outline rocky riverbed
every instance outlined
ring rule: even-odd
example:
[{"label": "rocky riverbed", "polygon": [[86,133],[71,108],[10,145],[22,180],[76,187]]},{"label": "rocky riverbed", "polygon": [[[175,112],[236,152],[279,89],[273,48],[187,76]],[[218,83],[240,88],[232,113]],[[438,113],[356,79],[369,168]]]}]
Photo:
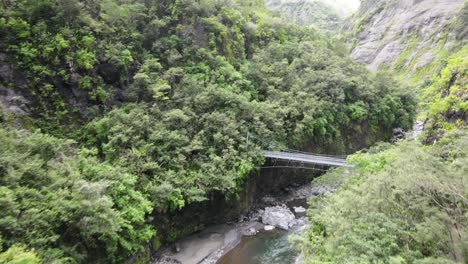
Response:
[{"label": "rocky riverbed", "polygon": [[241,215],[238,221],[210,227],[200,232],[175,243],[159,251],[152,264],[167,264],[171,263],[194,264],[202,263],[205,264],[212,264],[216,263],[224,256],[239,245],[243,240],[243,238],[255,236],[271,232],[277,232],[274,234],[277,238],[279,233],[285,236],[303,229],[307,223],[305,216],[306,199],[312,196],[333,193],[335,189],[325,186],[318,186],[306,185],[296,188],[289,188],[287,194],[280,197],[266,196],[259,201],[254,209],[245,215]]}]

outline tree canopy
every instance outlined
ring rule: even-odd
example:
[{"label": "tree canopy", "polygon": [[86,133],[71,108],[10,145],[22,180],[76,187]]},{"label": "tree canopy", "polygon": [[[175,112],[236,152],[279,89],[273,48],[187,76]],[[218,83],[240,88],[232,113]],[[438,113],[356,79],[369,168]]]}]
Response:
[{"label": "tree canopy", "polygon": [[0,146],[0,240],[1,258],[10,259],[15,252],[34,261],[39,258],[48,263],[121,263],[132,256],[147,257],[148,245],[156,248],[160,241],[167,241],[158,231],[153,217],[179,210],[189,204],[207,200],[214,191],[233,199],[243,187],[248,175],[264,162],[259,150],[266,146],[246,144],[245,136],[248,132],[288,146],[314,146],[317,150],[346,153],[389,138],[394,127],[411,127],[415,110],[413,97],[406,87],[384,73],[371,74],[361,65],[350,60],[342,43],[332,42],[314,30],[291,25],[269,14],[260,0],[243,1],[229,0],[137,0],[127,1],[18,0],[2,2],[0,12],[0,45],[17,69],[25,76],[26,87],[11,83],[0,83],[30,100],[30,115],[23,118],[31,121],[28,131],[16,128],[9,111],[1,111]]}]

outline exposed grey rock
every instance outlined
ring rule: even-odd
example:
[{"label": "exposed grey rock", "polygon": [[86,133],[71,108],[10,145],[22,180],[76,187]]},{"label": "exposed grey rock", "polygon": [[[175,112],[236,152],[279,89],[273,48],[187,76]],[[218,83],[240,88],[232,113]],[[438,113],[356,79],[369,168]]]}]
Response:
[{"label": "exposed grey rock", "polygon": [[17,93],[12,89],[5,88],[0,86],[0,103],[6,111],[17,116],[26,115],[30,114],[29,113],[29,106],[28,108],[29,101],[25,98]]},{"label": "exposed grey rock", "polygon": [[248,221],[252,222],[253,221],[260,221],[261,219],[262,214],[263,216],[264,210],[260,209],[256,211],[253,211],[249,212],[248,217],[247,215]]},{"label": "exposed grey rock", "polygon": [[354,59],[366,63],[370,69],[374,70],[378,69],[381,65],[392,66],[397,60],[406,48],[412,48],[413,52],[405,56],[404,61],[400,61],[404,66],[408,66],[411,61],[414,68],[421,68],[432,61],[434,57],[430,50],[436,47],[439,40],[443,38],[446,31],[446,27],[449,22],[461,9],[465,0],[417,0],[413,1],[403,0],[368,0],[363,3],[355,17],[356,21],[361,21],[360,25],[356,24],[352,30],[359,30],[356,36],[357,44],[352,51],[351,55]]},{"label": "exposed grey rock", "polygon": [[391,142],[396,142],[400,140],[405,139],[405,133],[404,129],[400,128],[397,128],[393,129],[392,135]]},{"label": "exposed grey rock", "polygon": [[297,219],[295,224],[297,225],[297,229],[295,230],[297,233],[302,231],[306,229],[308,225],[308,221],[307,218],[303,217],[302,217],[298,219]]},{"label": "exposed grey rock", "polygon": [[253,227],[243,230],[242,235],[245,236],[254,236],[259,232],[254,228]]},{"label": "exposed grey rock", "polygon": [[150,263],[153,264],[182,264],[182,263],[172,258],[168,257],[163,257],[159,259],[152,262]]},{"label": "exposed grey rock", "polygon": [[178,251],[179,253],[181,249],[180,248],[180,244],[179,243],[175,243],[174,246],[174,251],[178,253]]},{"label": "exposed grey rock", "polygon": [[8,55],[0,52],[0,111],[4,111],[11,114],[15,117],[29,115],[30,111],[29,106],[30,102],[23,96],[21,92],[27,89],[27,84],[26,79],[22,72],[14,66],[10,59]]},{"label": "exposed grey rock", "polygon": [[297,257],[296,258],[294,264],[303,264],[305,263],[304,259],[304,255],[302,254],[301,254]]},{"label": "exposed grey rock", "polygon": [[266,196],[261,199],[262,203],[263,203],[267,205],[273,205],[277,204],[277,199],[273,197],[269,196]]},{"label": "exposed grey rock", "polygon": [[275,226],[269,225],[265,225],[264,228],[265,231],[271,231],[275,229]]},{"label": "exposed grey rock", "polygon": [[277,206],[273,207],[269,207],[265,208],[265,211],[262,217],[262,220],[263,224],[268,225],[272,225],[279,228],[286,230],[290,230],[289,229],[294,223],[295,217],[293,213],[287,208],[282,206]]},{"label": "exposed grey rock", "polygon": [[306,209],[304,207],[300,206],[298,207],[294,207],[294,212],[297,213],[305,213],[306,211]]},{"label": "exposed grey rock", "polygon": [[216,264],[218,260],[222,258],[222,257],[225,253],[226,252],[222,249],[221,249],[214,252],[209,256],[203,260],[199,263],[197,264]]},{"label": "exposed grey rock", "polygon": [[[238,245],[241,240],[242,236],[249,232],[252,234],[263,228],[262,224],[258,222],[248,222],[231,225],[223,224],[225,225],[213,226],[208,228],[199,233],[194,234],[177,242],[179,249],[177,253],[170,247],[161,250],[158,254],[159,258],[152,264],[167,264],[171,263],[194,264],[202,263],[207,264],[216,263],[223,254]],[[167,262],[169,261],[177,261],[175,262]]]},{"label": "exposed grey rock", "polygon": [[420,121],[417,121],[413,126],[412,133],[409,134],[408,138],[411,140],[417,139],[417,137],[421,134],[424,129],[424,122]]},{"label": "exposed grey rock", "polygon": [[311,190],[312,195],[324,195],[328,194],[333,193],[337,190],[335,188],[328,186],[315,186],[317,187],[313,187]]}]

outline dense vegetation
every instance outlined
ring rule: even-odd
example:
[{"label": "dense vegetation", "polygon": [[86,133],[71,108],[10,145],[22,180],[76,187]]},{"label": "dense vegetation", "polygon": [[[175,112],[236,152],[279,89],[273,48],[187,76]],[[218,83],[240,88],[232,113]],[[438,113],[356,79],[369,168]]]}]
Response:
[{"label": "dense vegetation", "polygon": [[79,151],[73,146],[73,142],[57,139],[37,132],[32,134],[4,128],[0,128],[0,137],[2,141],[0,148],[0,171],[2,176],[0,180],[0,203],[1,209],[0,224],[2,248],[7,249],[13,245],[17,251],[21,248],[20,244],[41,251],[42,262],[49,263],[56,261],[67,263],[82,262],[93,262],[100,258],[105,258],[114,262],[122,262],[126,256],[143,248],[144,244],[154,235],[155,231],[148,223],[146,217],[151,211],[153,206],[143,193],[135,188],[138,181],[137,176],[129,173],[122,167],[100,162],[85,149]]},{"label": "dense vegetation", "polygon": [[265,3],[269,9],[276,14],[292,20],[300,25],[314,27],[318,29],[322,32],[330,35],[338,33],[343,24],[344,16],[335,8],[326,3],[328,1],[310,0],[287,1],[269,0]]},{"label": "dense vegetation", "polygon": [[464,129],[451,132],[436,145],[428,147],[423,146],[419,143],[403,141],[393,146],[388,144],[378,145],[367,152],[354,155],[349,159],[356,164],[352,174],[343,179],[344,172],[336,171],[319,180],[323,184],[342,184],[337,193],[329,197],[318,197],[312,200],[309,213],[313,222],[301,245],[309,259],[308,263],[446,263],[462,262],[468,257],[467,230],[468,223],[467,212],[468,206],[466,176],[468,160],[468,135]]},{"label": "dense vegetation", "polygon": [[428,141],[433,141],[442,136],[446,132],[458,128],[464,128],[468,123],[468,100],[467,96],[468,90],[468,47],[465,46],[458,51],[454,53],[440,63],[444,65],[439,75],[434,76],[430,83],[423,89],[421,107],[424,111],[419,119],[426,120],[427,125]]},{"label": "dense vegetation", "polygon": [[244,138],[247,132],[290,146],[313,145],[319,150],[344,153],[390,137],[394,127],[410,128],[413,120],[415,102],[408,89],[387,75],[369,73],[365,67],[350,60],[343,45],[331,42],[315,31],[286,24],[266,11],[261,1],[179,1],[142,0],[126,1],[19,0],[2,2],[0,12],[0,47],[27,79],[27,87],[18,87],[15,82],[0,83],[31,100],[30,115],[22,118],[33,120],[28,131],[14,127],[18,118],[7,111],[0,111],[0,252],[0,262],[19,261],[54,263],[121,263],[133,256],[141,257],[141,261],[166,238],[161,236],[153,216],[176,211],[189,204],[209,199],[210,193],[220,192],[231,198],[236,196],[250,172],[263,162],[258,150],[263,146],[247,146]]},{"label": "dense vegetation", "polygon": [[393,69],[405,76],[412,75],[411,81],[421,84],[417,87],[421,91],[419,120],[423,122],[425,130],[417,140],[403,140],[394,145],[380,144],[366,151],[353,155],[348,159],[356,165],[350,175],[338,170],[328,174],[317,180],[317,184],[331,184],[339,187],[337,193],[329,197],[317,197],[311,200],[309,213],[312,223],[306,235],[302,236],[299,245],[309,259],[309,263],[465,263],[468,259],[468,187],[467,183],[468,171],[468,140],[467,119],[468,56],[465,37],[459,38],[460,34],[467,34],[458,29],[460,24],[465,24],[468,5],[465,6],[461,13],[449,27],[455,42],[451,49],[439,54],[437,59],[425,67],[411,73],[409,68]]}]

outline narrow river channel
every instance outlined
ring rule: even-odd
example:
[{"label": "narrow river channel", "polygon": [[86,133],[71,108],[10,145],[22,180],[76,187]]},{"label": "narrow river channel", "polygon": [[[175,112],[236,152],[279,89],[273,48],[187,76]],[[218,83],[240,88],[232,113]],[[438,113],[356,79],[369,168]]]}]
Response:
[{"label": "narrow river channel", "polygon": [[[260,231],[257,235],[248,237],[243,237],[240,244],[223,256],[216,264],[291,264],[295,263],[299,253],[291,243],[288,238],[291,235],[304,226],[295,226],[291,230],[287,231],[279,229],[275,229],[272,231]],[[294,213],[294,207],[307,207],[307,203],[306,199],[295,199],[285,203]],[[305,215],[302,213],[300,214],[296,214],[296,217],[301,217]]]},{"label": "narrow river channel", "polygon": [[[334,192],[334,188],[326,186],[316,186],[307,185],[290,189],[289,194],[278,197],[267,196],[262,199],[262,206],[255,209],[241,222],[210,227],[178,242],[179,252],[168,249],[162,255],[154,264],[171,264],[175,263],[192,264],[296,264],[300,253],[290,241],[290,236],[300,233],[306,226],[305,210],[307,206],[307,199],[311,196]],[[268,209],[270,216],[272,211],[279,212],[288,211],[292,219],[287,231],[277,227],[273,227],[262,223]],[[269,231],[264,230],[274,228]]]},{"label": "narrow river channel", "polygon": [[281,264],[294,263],[298,253],[293,247],[288,240],[289,233],[287,231],[273,230],[275,231],[261,232],[257,235],[252,237],[244,237],[239,245],[224,256],[216,263],[220,264],[232,264],[236,263],[255,264]]}]

